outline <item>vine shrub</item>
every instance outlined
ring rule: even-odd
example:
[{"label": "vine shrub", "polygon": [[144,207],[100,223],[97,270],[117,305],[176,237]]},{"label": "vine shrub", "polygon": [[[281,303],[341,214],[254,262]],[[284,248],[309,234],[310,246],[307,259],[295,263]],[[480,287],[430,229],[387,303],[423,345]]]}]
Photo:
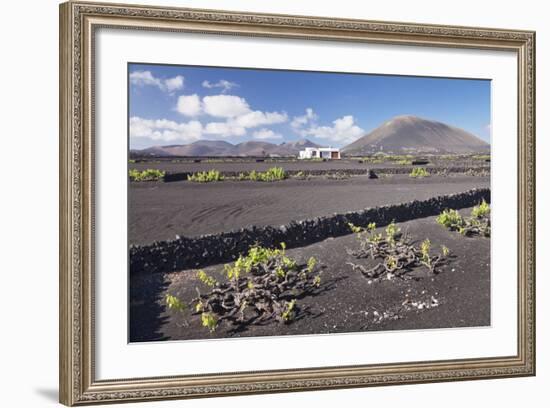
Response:
[{"label": "vine shrub", "polygon": [[436,221],[439,224],[449,229],[458,231],[464,226],[465,222],[463,218],[457,210],[450,209],[446,209],[441,213],[437,216]]},{"label": "vine shrub", "polygon": [[255,181],[270,182],[277,181],[285,180],[288,176],[283,168],[279,167],[272,167],[264,172],[260,172],[253,170],[248,175],[248,180]]},{"label": "vine shrub", "polygon": [[270,182],[283,180],[287,178],[286,172],[285,172],[283,168],[279,167],[273,167],[262,173],[259,173],[260,180],[263,181]]},{"label": "vine shrub", "polygon": [[198,182],[203,183],[212,182],[223,181],[224,178],[221,173],[217,170],[212,169],[212,170],[200,172],[195,173],[188,176],[188,180],[194,182]]},{"label": "vine shrub", "polygon": [[[251,247],[245,256],[241,256],[233,263],[224,265],[226,281],[220,282],[202,270],[198,271],[197,276],[203,288],[196,288],[198,296],[190,301],[189,309],[193,309],[195,315],[200,315],[201,325],[213,332],[223,320],[235,325],[259,324],[271,320],[275,320],[281,323],[289,323],[294,320],[299,310],[298,299],[304,296],[314,294],[321,284],[318,261],[312,256],[305,265],[299,265],[297,261],[287,256],[284,243],[279,248],[271,249],[258,246]],[[166,301],[169,308],[177,310],[186,310],[187,306],[180,308],[174,305],[185,304],[178,299],[168,295]]]},{"label": "vine shrub", "polygon": [[428,171],[424,168],[415,168],[410,172],[409,177],[416,178],[421,178],[428,177],[429,175]]},{"label": "vine shrub", "polygon": [[490,214],[490,207],[485,200],[481,200],[483,201],[477,206],[476,206],[472,209],[471,216],[475,218],[479,218],[488,217]]},{"label": "vine shrub", "polygon": [[490,207],[489,204],[483,199],[479,205],[473,207],[470,217],[465,218],[460,215],[457,210],[447,209],[437,216],[436,222],[446,228],[452,231],[456,231],[465,236],[478,236],[491,237]]},{"label": "vine shrub", "polygon": [[[235,176],[231,177],[227,177],[227,179],[241,181],[249,180],[249,181],[272,182],[286,179],[288,176],[284,169],[280,167],[273,167],[263,172],[253,170],[247,174],[242,172]],[[189,181],[205,183],[208,182],[213,182],[222,181],[226,179],[218,170],[201,171],[187,176]]]},{"label": "vine shrub", "polygon": [[157,169],[148,169],[141,171],[134,169],[129,169],[129,177],[130,181],[135,181],[139,182],[144,181],[158,181],[163,179],[165,175],[165,172]]},{"label": "vine shrub", "polygon": [[365,265],[347,262],[355,270],[359,270],[363,276],[369,279],[376,279],[384,277],[391,279],[395,276],[406,279],[407,273],[418,267],[425,267],[432,273],[438,273],[441,265],[445,264],[450,253],[449,248],[442,246],[441,254],[432,254],[432,244],[429,239],[425,239],[418,248],[411,244],[410,237],[392,222],[385,229],[385,235],[376,232],[376,223],[369,223],[366,228],[349,224],[350,230],[356,234],[359,245],[359,250],[348,250],[348,254],[358,259],[370,259],[378,262],[373,266],[369,267]]}]

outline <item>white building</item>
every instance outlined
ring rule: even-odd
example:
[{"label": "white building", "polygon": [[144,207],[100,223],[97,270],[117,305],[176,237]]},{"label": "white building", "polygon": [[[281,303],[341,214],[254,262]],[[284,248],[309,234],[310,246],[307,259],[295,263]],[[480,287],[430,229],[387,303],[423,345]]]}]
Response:
[{"label": "white building", "polygon": [[305,150],[301,150],[299,153],[299,159],[313,159],[317,158],[324,159],[340,159],[340,152],[339,148],[325,147],[316,148],[312,147],[306,147]]}]

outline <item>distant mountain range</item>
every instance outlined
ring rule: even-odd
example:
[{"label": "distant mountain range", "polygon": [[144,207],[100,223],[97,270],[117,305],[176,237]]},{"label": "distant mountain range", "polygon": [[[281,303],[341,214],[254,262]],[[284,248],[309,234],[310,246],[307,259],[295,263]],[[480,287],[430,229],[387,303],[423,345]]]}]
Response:
[{"label": "distant mountain range", "polygon": [[[395,117],[374,130],[341,149],[343,155],[354,156],[366,155],[379,152],[399,154],[452,153],[466,154],[471,153],[486,153],[490,151],[490,145],[476,136],[462,129],[439,122],[420,118],[415,116],[407,115]],[[130,155],[137,156],[170,157],[175,156],[280,156],[284,157],[295,156],[306,147],[322,147],[306,138],[295,141],[278,144],[262,141],[248,141],[234,145],[225,141],[213,140],[202,140],[184,145],[153,146],[142,150],[132,150]]]},{"label": "distant mountain range", "polygon": [[155,146],[141,150],[132,150],[131,154],[138,156],[168,157],[173,156],[250,156],[297,156],[300,150],[302,150],[306,147],[320,147],[320,146],[304,138],[294,142],[286,142],[278,144],[262,141],[248,141],[234,145],[225,141],[211,140],[202,140],[194,142],[190,144],[180,145]]},{"label": "distant mountain range", "polygon": [[380,152],[401,154],[406,153],[459,153],[463,154],[474,153],[485,153],[490,151],[490,145],[472,134],[462,129],[439,122],[420,118],[415,116],[407,115],[392,118],[371,132],[343,148],[342,153],[349,155],[362,155]]}]

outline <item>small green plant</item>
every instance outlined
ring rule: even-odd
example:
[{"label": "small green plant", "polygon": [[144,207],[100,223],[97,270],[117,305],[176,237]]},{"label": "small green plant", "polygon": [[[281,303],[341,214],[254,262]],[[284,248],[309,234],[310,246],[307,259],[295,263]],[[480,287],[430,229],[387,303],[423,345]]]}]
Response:
[{"label": "small green plant", "polygon": [[218,321],[214,315],[212,313],[208,312],[203,312],[201,315],[201,321],[203,326],[207,328],[212,332],[216,329]]},{"label": "small green plant", "polygon": [[198,279],[207,286],[212,287],[216,286],[218,282],[217,281],[216,279],[210,276],[203,270],[199,270],[197,274]]},{"label": "small green plant", "polygon": [[403,165],[410,165],[411,163],[411,161],[406,159],[402,159],[395,161],[396,164]]},{"label": "small green plant", "polygon": [[480,236],[490,237],[491,233],[490,212],[490,207],[484,199],[479,205],[474,207],[471,212],[471,216],[464,218],[455,210],[448,209],[443,211],[440,215],[436,217],[436,222],[452,231],[456,231],[465,236],[482,235]]},{"label": "small green plant", "polygon": [[389,271],[390,272],[392,272],[397,269],[398,265],[398,261],[397,261],[396,257],[392,256],[388,256],[385,260],[385,265]]},{"label": "small green plant", "polygon": [[316,285],[314,286],[319,287],[321,283],[321,277],[322,276],[318,275],[314,277],[313,281],[313,285]]},{"label": "small green plant", "polygon": [[130,181],[142,182],[143,181],[158,181],[163,179],[165,175],[165,172],[157,169],[148,169],[141,171],[134,169],[129,169],[129,177]]},{"label": "small green plant", "polygon": [[316,264],[317,266],[317,261],[314,257],[310,257],[307,262],[307,272],[312,273],[315,268]]},{"label": "small green plant", "polygon": [[447,247],[443,245],[441,247],[442,251],[442,255],[445,257],[448,257],[450,253],[450,249]]},{"label": "small green plant", "polygon": [[348,223],[348,225],[350,229],[353,233],[359,234],[363,232],[365,230],[361,227],[357,226],[352,223]]},{"label": "small green plant", "polygon": [[431,242],[430,240],[426,238],[421,244],[421,249],[422,261],[425,263],[429,264],[430,260],[430,256]]},{"label": "small green plant", "polygon": [[386,239],[390,245],[394,245],[395,241],[396,235],[400,234],[401,231],[400,228],[396,226],[395,221],[392,221],[386,228],[385,230],[386,234]]},{"label": "small green plant", "polygon": [[249,173],[248,178],[249,180],[254,181],[258,181],[259,177],[259,173],[255,170],[253,170]]},{"label": "small green plant", "polygon": [[279,278],[284,279],[284,278],[286,275],[286,271],[281,266],[277,266],[275,269],[275,275]]},{"label": "small green plant", "polygon": [[278,181],[286,179],[287,177],[286,173],[283,168],[279,167],[272,167],[274,168],[269,168],[267,171],[258,173],[259,179],[260,181],[269,182]]},{"label": "small green plant", "polygon": [[285,323],[294,319],[295,315],[294,308],[295,310],[296,301],[297,300],[293,299],[291,301],[286,304],[286,308],[284,310],[281,315],[281,318]]},{"label": "small green plant", "polygon": [[[372,222],[367,225],[367,227],[365,228],[357,226],[351,223],[347,223],[351,231],[356,234],[359,241],[362,242],[363,250],[365,247],[378,244],[382,239],[382,234],[375,233],[376,227],[376,223]],[[396,226],[389,228],[391,230]]]},{"label": "small green plant", "polygon": [[481,203],[477,206],[476,206],[472,209],[471,216],[475,218],[482,218],[488,216],[490,213],[490,207],[488,203],[483,199]]},{"label": "small green plant", "polygon": [[198,182],[202,183],[211,182],[223,181],[224,177],[223,176],[218,170],[212,169],[212,170],[194,173],[195,174],[188,175],[188,180],[194,182]]},{"label": "small green plant", "polygon": [[430,239],[425,239],[418,248],[411,244],[408,232],[403,233],[392,221],[386,228],[386,237],[375,233],[376,224],[370,223],[366,228],[358,227],[352,224],[348,224],[352,232],[356,233],[360,246],[359,250],[347,250],[348,254],[360,259],[370,258],[374,260],[381,259],[376,265],[368,267],[364,265],[348,262],[354,270],[359,270],[364,277],[370,280],[379,278],[386,275],[388,279],[395,277],[407,278],[407,273],[417,267],[423,266],[433,273],[437,273],[439,267],[447,262],[444,255],[431,256],[430,251],[432,245]]},{"label": "small green plant", "polygon": [[410,172],[409,177],[416,178],[421,178],[428,177],[429,175],[428,171],[424,168],[415,168]]},{"label": "small green plant", "polygon": [[441,214],[436,217],[436,222],[441,225],[452,230],[458,230],[464,225],[464,221],[462,217],[457,210],[449,209],[445,209]]},{"label": "small green plant", "polygon": [[182,312],[186,310],[186,305],[182,302],[176,297],[172,295],[168,294],[167,294],[165,298],[166,304],[169,309],[177,311]]}]

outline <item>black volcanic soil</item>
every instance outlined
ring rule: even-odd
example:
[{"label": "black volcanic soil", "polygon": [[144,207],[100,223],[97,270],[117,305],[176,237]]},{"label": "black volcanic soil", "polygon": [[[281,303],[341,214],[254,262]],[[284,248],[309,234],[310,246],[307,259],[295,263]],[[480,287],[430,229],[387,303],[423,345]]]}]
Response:
[{"label": "black volcanic soil", "polygon": [[[345,262],[356,260],[346,253],[345,249],[357,247],[355,235],[329,239],[306,247],[289,250],[287,254],[304,263],[310,256],[314,256],[324,265],[320,293],[298,300],[299,311],[297,320],[289,324],[270,323],[262,326],[228,327],[223,322],[213,334],[200,326],[199,317],[166,310],[163,300],[167,292],[188,301],[196,296],[195,286],[206,290],[196,278],[196,270],[189,270],[164,275],[132,276],[130,292],[130,340],[134,342],[155,340],[198,339],[303,334],[340,333],[346,332],[486,326],[490,324],[490,239],[480,237],[468,238],[454,232],[448,231],[435,223],[435,216],[398,224],[403,230],[408,229],[414,239],[421,241],[426,238],[431,239],[433,251],[438,251],[441,244],[449,247],[453,257],[449,265],[442,267],[439,274],[433,275],[420,268],[416,274],[417,280],[402,280],[394,278],[371,283],[358,272],[353,271]],[[206,268],[207,273],[221,279],[222,265]]]},{"label": "black volcanic soil", "polygon": [[364,208],[410,201],[416,199],[427,199],[434,196],[460,192],[475,188],[484,188],[490,185],[489,177],[457,175],[452,177],[432,176],[421,179],[410,178],[405,174],[371,180],[364,176],[358,176],[343,180],[331,180],[321,177],[304,180],[291,179],[270,183],[243,181],[229,181],[202,184],[185,181],[168,183],[156,182],[129,183],[129,204],[128,235],[130,244],[147,244],[157,240],[174,239],[176,235],[191,237],[206,234],[228,231],[251,225],[281,225],[294,220],[310,219],[314,217],[360,210]]}]

